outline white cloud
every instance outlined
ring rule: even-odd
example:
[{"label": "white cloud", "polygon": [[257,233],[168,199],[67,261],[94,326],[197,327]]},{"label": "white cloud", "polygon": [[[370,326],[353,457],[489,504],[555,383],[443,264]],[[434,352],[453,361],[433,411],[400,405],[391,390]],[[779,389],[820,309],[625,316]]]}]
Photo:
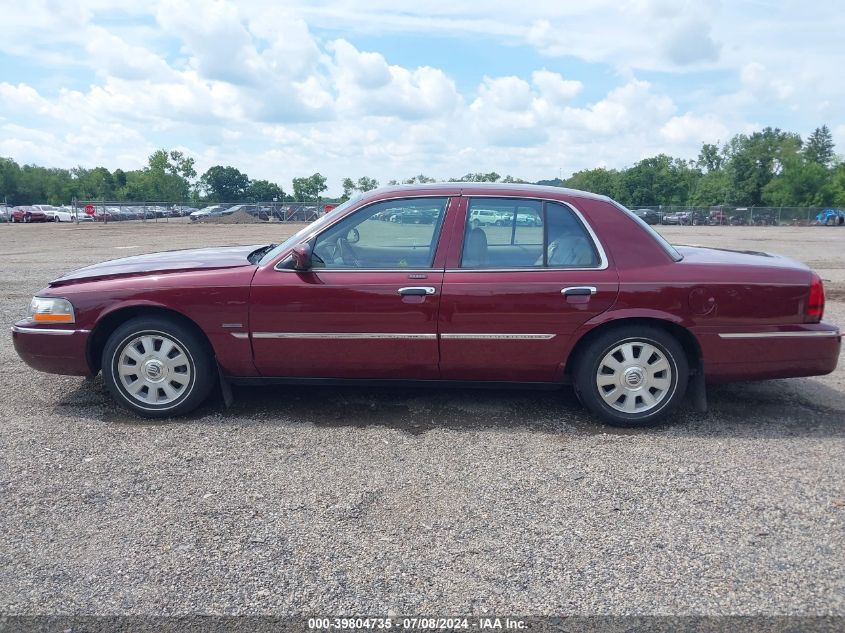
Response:
[{"label": "white cloud", "polygon": [[559,103],[571,100],[583,90],[583,83],[575,80],[565,80],[560,74],[544,70],[532,72],[532,83],[537,86],[544,98],[553,103]]},{"label": "white cloud", "polygon": [[332,69],[337,95],[337,109],[348,115],[393,116],[405,119],[420,119],[436,116],[448,116],[460,102],[455,83],[442,70],[424,66],[413,70],[396,65],[389,65],[381,54],[361,51],[343,39],[331,43],[328,48],[335,54]]},{"label": "white cloud", "polygon": [[783,77],[771,72],[762,64],[756,62],[752,62],[741,67],[740,76],[743,85],[747,88],[754,94],[762,98],[775,98],[779,100],[784,100],[790,97],[795,91],[794,86]]},{"label": "white cloud", "polygon": [[699,145],[703,143],[716,143],[726,141],[730,133],[726,125],[714,115],[697,116],[691,113],[686,113],[681,116],[676,116],[667,121],[659,131],[666,141],[677,144],[692,143]]},{"label": "white cloud", "polygon": [[670,31],[665,37],[663,43],[663,50],[668,60],[679,66],[684,66],[700,62],[714,62],[718,60],[720,47],[716,44],[711,36],[709,25],[701,21],[690,21],[681,24],[675,29]]}]

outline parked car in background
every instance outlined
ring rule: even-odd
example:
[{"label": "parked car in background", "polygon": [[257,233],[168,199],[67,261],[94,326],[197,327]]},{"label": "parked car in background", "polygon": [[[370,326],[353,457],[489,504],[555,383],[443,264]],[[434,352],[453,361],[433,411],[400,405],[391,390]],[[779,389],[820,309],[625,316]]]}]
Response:
[{"label": "parked car in background", "polygon": [[18,206],[13,208],[11,215],[11,221],[15,223],[47,222],[49,220],[46,214],[41,210],[31,206]]},{"label": "parked car in background", "polygon": [[321,214],[318,205],[311,203],[293,203],[291,204],[286,204],[273,213],[281,221],[313,221],[327,214]]},{"label": "parked car in background", "polygon": [[75,219],[71,208],[63,207],[57,207],[50,205],[33,205],[33,208],[40,210],[47,216],[48,220],[54,222],[71,222]]},{"label": "parked car in background", "polygon": [[841,226],[845,225],[845,210],[831,209],[825,209],[816,216],[815,223],[828,226]]},{"label": "parked car in background", "polygon": [[683,225],[690,224],[690,218],[691,214],[688,212],[674,212],[664,214],[661,218],[661,224],[668,225]]},{"label": "parked car in background", "polygon": [[399,209],[388,218],[390,222],[405,224],[431,224],[436,221],[437,215],[429,210],[425,209],[416,209],[410,208],[408,209]]},{"label": "parked car in background", "polygon": [[76,216],[73,208],[65,206],[57,207],[56,214],[56,221],[61,222],[73,222]]},{"label": "parked car in background", "polygon": [[497,225],[501,226],[503,224],[504,220],[499,212],[493,209],[486,209],[480,208],[473,211],[470,220],[471,224],[475,227],[492,226]]},{"label": "parked car in background", "polygon": [[10,221],[10,217],[12,208],[4,204],[0,204],[0,223],[6,223]]},{"label": "parked car in background", "polygon": [[[671,413],[690,388],[702,409],[706,382],[712,383],[827,374],[836,368],[842,342],[839,328],[823,321],[824,291],[821,278],[802,263],[767,253],[671,245],[640,218],[606,197],[562,188],[507,184],[447,183],[377,189],[343,205],[279,244],[184,250],[130,257],[85,267],[54,280],[31,300],[28,316],[12,326],[16,352],[34,369],[61,374],[94,375],[101,371],[114,400],[144,417],[184,415],[204,401],[217,384],[334,384],[364,380],[388,384],[441,381],[486,387],[510,383],[551,389],[570,383],[586,408],[611,424],[641,427]],[[543,219],[537,240],[519,240],[519,232],[474,227],[475,210],[494,208],[503,213],[531,212]],[[435,216],[435,223],[412,225],[371,220],[377,213],[393,210]]]},{"label": "parked car in background", "polygon": [[211,205],[202,209],[192,212],[191,212],[189,216],[192,222],[200,221],[213,213],[217,213],[228,208],[229,205],[221,205]]},{"label": "parked car in background", "polygon": [[729,219],[727,215],[720,209],[716,209],[709,212],[709,225],[724,225],[729,223]]},{"label": "parked car in background", "polygon": [[632,211],[635,214],[645,222],[650,225],[655,225],[660,223],[661,217],[660,213],[651,209],[643,208]]},{"label": "parked car in background", "polygon": [[773,226],[777,225],[777,213],[770,211],[754,211],[750,220],[755,226]]}]

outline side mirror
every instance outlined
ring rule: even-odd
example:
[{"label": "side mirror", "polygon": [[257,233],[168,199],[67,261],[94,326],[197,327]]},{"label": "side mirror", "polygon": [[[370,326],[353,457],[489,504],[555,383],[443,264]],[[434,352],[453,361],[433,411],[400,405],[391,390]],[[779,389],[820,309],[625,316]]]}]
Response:
[{"label": "side mirror", "polygon": [[311,268],[312,252],[310,244],[306,243],[302,243],[297,245],[292,249],[291,254],[294,269],[298,271],[306,271]]}]

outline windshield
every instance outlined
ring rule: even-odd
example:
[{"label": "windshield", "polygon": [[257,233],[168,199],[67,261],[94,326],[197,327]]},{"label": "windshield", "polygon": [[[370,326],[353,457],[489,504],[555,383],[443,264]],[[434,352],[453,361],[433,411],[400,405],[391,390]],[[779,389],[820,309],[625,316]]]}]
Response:
[{"label": "windshield", "polygon": [[349,207],[358,197],[347,201],[331,210],[317,220],[309,224],[280,244],[268,251],[261,259],[258,264],[262,266],[267,264],[275,258],[282,252],[290,248],[301,241],[308,235],[318,230],[323,226],[336,217],[338,217],[338,213]]},{"label": "windshield", "polygon": [[632,218],[645,230],[654,237],[654,238],[674,261],[680,261],[683,257],[663,236],[654,229],[635,213],[620,204],[617,203],[617,206],[627,213]]}]

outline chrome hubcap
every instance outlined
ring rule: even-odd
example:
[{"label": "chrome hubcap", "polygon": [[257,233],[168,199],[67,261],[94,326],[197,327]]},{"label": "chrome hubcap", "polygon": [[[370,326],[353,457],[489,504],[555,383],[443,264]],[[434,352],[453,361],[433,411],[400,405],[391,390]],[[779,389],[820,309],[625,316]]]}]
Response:
[{"label": "chrome hubcap", "polygon": [[672,371],[671,366],[664,353],[652,344],[639,341],[631,341],[617,345],[604,356],[599,364],[596,376],[596,382],[599,393],[605,403],[614,409],[626,413],[641,413],[649,411],[656,407],[668,396],[672,382]]},{"label": "chrome hubcap", "polygon": [[118,355],[117,373],[121,384],[126,392],[134,399],[146,404],[164,405],[172,402],[183,396],[191,383],[192,374],[188,356],[178,342],[163,334],[145,334],[132,339],[122,348]]}]

